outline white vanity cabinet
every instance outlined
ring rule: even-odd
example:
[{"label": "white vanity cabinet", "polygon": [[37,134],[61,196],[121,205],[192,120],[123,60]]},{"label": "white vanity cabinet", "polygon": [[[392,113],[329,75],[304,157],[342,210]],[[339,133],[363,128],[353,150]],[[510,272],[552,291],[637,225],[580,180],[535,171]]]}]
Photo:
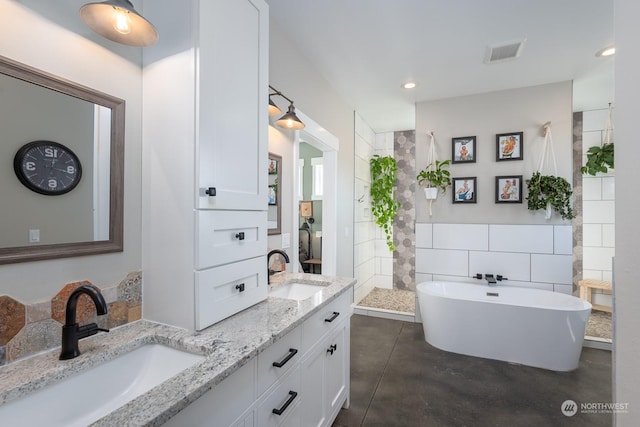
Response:
[{"label": "white vanity cabinet", "polygon": [[166,422],[163,426],[168,427],[208,427],[217,426],[224,427],[229,426],[254,427],[254,415],[253,406],[255,398],[254,392],[256,369],[256,359],[253,359],[184,409]]},{"label": "white vanity cabinet", "polygon": [[[301,410],[305,418],[304,426],[330,426],[348,397],[349,386],[350,346],[349,334],[350,330],[350,301],[347,294],[344,294],[325,309],[305,321],[303,328],[303,338],[311,346],[305,354],[301,362],[301,370],[303,379]],[[323,332],[317,336],[319,328]],[[317,327],[322,321],[322,328]],[[312,341],[318,337],[318,341]],[[328,321],[333,318],[333,322]]]},{"label": "white vanity cabinet", "polygon": [[345,292],[267,348],[219,384],[169,420],[166,426],[267,427],[303,427],[330,426],[341,408],[348,400],[349,387],[350,327],[350,292]]},{"label": "white vanity cabinet", "polygon": [[268,7],[264,0],[187,0],[181,1],[155,0],[145,5],[144,14],[157,28],[161,36],[157,43],[143,50],[143,228],[143,277],[145,289],[144,318],[189,329],[200,330],[267,298],[267,218],[268,48]]}]

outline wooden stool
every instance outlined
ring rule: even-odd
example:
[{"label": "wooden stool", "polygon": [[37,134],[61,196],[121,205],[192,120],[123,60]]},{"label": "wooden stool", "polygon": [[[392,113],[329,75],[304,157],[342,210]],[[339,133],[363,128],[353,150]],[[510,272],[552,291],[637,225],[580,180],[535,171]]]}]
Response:
[{"label": "wooden stool", "polygon": [[598,289],[610,291],[612,290],[612,286],[610,282],[590,279],[584,279],[586,280],[581,280],[577,283],[580,287],[580,298],[587,301],[591,303],[593,309],[608,312],[612,312],[611,307],[595,304],[592,303],[592,291],[594,289]]}]

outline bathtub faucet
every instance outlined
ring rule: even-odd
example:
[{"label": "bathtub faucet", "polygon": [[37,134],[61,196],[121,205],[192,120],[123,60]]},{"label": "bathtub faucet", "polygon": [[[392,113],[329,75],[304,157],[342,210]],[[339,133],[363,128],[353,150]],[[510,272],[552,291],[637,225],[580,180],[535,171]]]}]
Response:
[{"label": "bathtub faucet", "polygon": [[493,274],[485,274],[484,277],[487,281],[487,284],[490,286],[496,286],[497,284],[496,278],[495,278]]}]

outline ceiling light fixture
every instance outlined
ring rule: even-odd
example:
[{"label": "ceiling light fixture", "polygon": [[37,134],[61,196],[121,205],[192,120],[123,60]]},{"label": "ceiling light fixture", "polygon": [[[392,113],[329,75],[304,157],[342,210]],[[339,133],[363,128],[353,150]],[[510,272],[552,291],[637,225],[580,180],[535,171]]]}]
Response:
[{"label": "ceiling light fixture", "polygon": [[416,82],[410,81],[411,82],[407,82],[400,86],[404,89],[413,89],[417,87],[417,83]]},{"label": "ceiling light fixture", "polygon": [[613,46],[609,46],[605,48],[600,50],[596,53],[596,57],[605,57],[610,56],[615,54],[615,47]]},{"label": "ceiling light fixture", "polygon": [[275,125],[281,128],[286,129],[298,130],[306,128],[305,127],[304,123],[299,119],[295,113],[295,108],[292,100],[287,97],[281,92],[269,85],[269,88],[274,92],[269,94],[269,115],[272,116],[283,113],[271,99],[272,96],[279,96],[289,101],[288,111],[281,117],[275,121]]},{"label": "ceiling light fixture", "polygon": [[148,46],[154,44],[158,39],[158,34],[154,26],[136,11],[132,3],[127,0],[110,0],[102,2],[88,3],[80,7],[80,14],[82,19],[87,26],[98,34],[112,41],[123,44],[133,46]]}]

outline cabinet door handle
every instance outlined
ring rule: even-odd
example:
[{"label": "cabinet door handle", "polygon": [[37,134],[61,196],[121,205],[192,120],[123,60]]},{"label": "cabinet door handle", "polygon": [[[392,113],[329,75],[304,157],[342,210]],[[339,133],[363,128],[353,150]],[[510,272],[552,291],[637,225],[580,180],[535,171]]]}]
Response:
[{"label": "cabinet door handle", "polygon": [[244,232],[240,232],[236,234],[235,233],[235,238],[236,238],[241,241],[245,239],[245,234]]},{"label": "cabinet door handle", "polygon": [[282,368],[291,358],[297,354],[298,350],[290,347],[288,355],[281,361],[279,362],[273,362],[273,366],[278,368]]},{"label": "cabinet door handle", "polygon": [[335,345],[331,345],[328,350],[326,351],[332,355],[334,354],[334,353],[337,349],[337,344],[333,344]]},{"label": "cabinet door handle", "polygon": [[289,391],[289,393],[288,393],[290,397],[288,399],[281,408],[277,409],[275,407],[272,411],[272,413],[281,416],[284,412],[290,405],[296,397],[297,397],[298,393],[294,391]]},{"label": "cabinet door handle", "polygon": [[235,287],[235,289],[239,291],[239,292],[243,292],[245,289],[245,284],[243,283],[239,284],[238,283]]},{"label": "cabinet door handle", "polygon": [[210,187],[205,190],[205,194],[209,196],[216,196],[216,188],[214,187]]},{"label": "cabinet door handle", "polygon": [[325,322],[331,323],[332,322],[341,314],[338,312],[333,312],[331,317],[327,319],[325,319]]}]

